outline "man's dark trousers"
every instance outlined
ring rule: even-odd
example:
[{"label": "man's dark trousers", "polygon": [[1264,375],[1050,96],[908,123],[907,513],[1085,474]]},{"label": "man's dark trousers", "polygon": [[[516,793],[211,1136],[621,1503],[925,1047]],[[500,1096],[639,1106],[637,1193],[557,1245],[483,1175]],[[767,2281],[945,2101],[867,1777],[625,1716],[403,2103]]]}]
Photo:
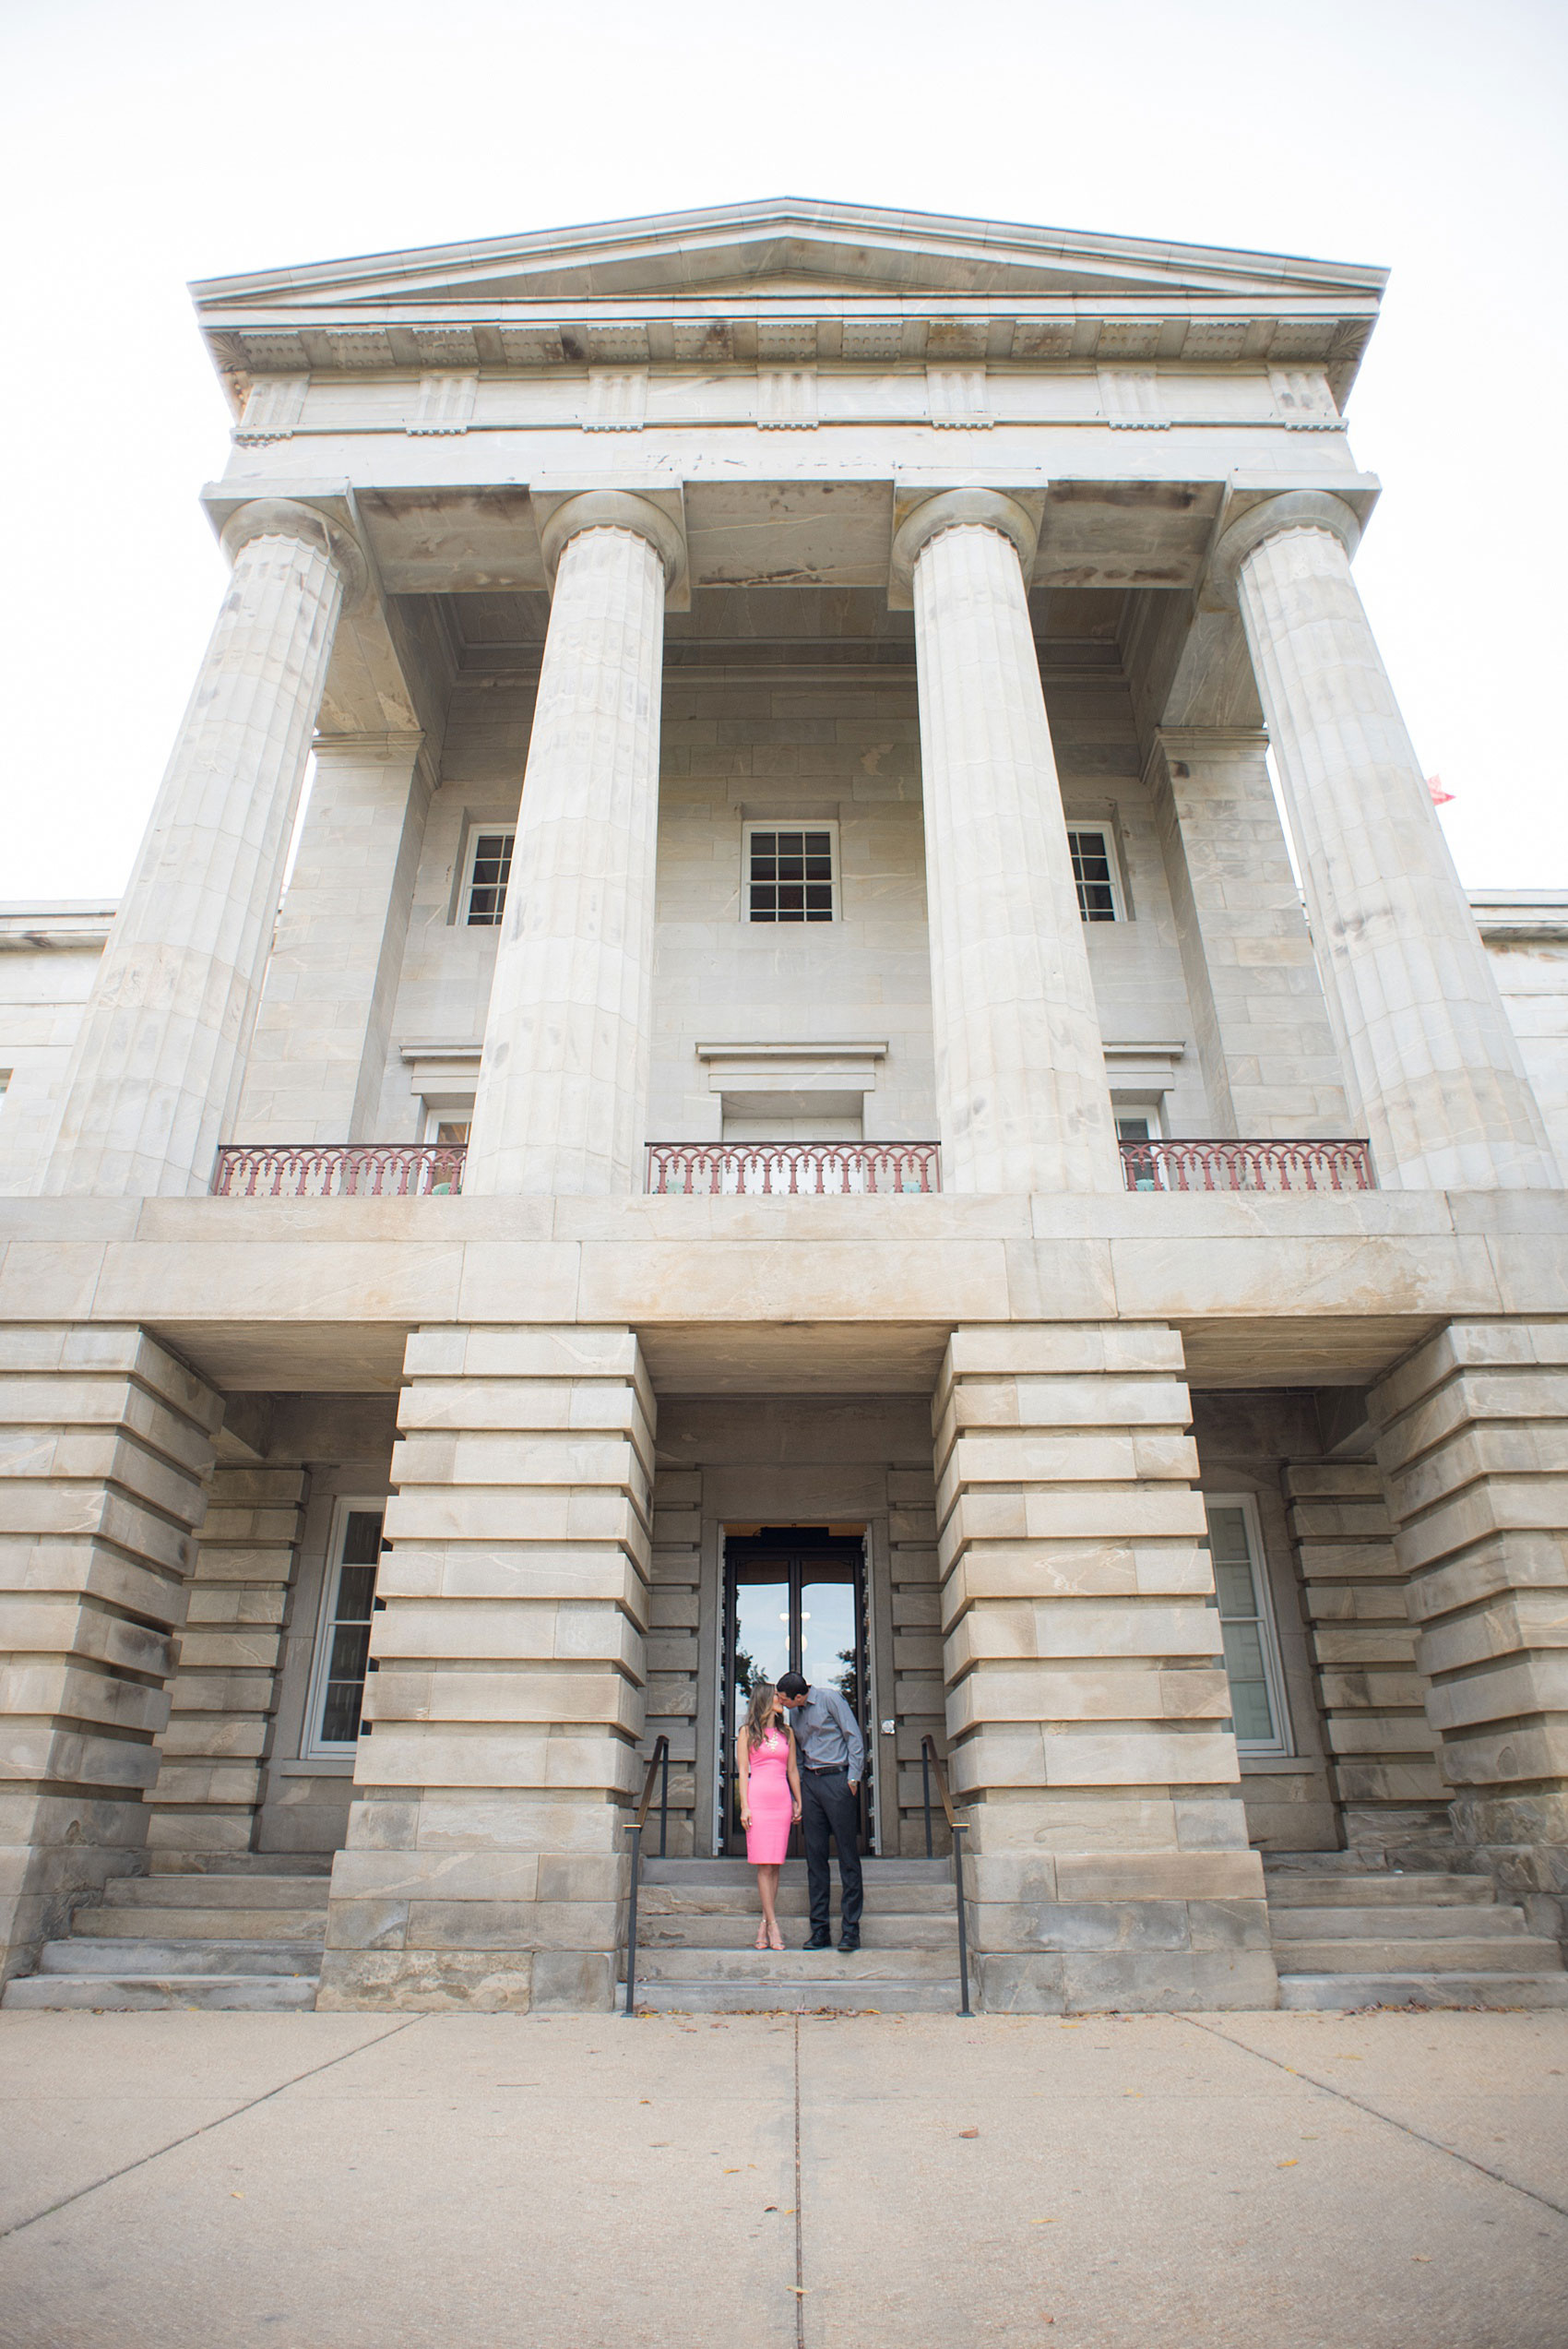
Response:
[{"label": "man's dark trousers", "polygon": [[821,1772],[802,1771],[802,1830],[808,1873],[812,1938],[830,1938],[830,1882],[829,1837],[837,1842],[841,1880],[841,1933],[853,1938],[859,1937],[863,1900],[862,1874],[858,1847],[860,1811],[858,1795],[850,1794],[846,1770]]}]

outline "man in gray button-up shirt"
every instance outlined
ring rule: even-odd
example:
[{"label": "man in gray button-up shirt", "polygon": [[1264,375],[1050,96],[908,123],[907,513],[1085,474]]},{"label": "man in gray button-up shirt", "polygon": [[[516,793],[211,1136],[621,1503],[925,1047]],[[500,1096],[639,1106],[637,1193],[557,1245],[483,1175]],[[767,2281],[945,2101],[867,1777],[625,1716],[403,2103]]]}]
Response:
[{"label": "man in gray button-up shirt", "polygon": [[800,1674],[785,1673],[778,1683],[778,1696],[790,1711],[799,1751],[802,1798],[802,1825],[810,1897],[811,1933],[804,1948],[818,1950],[830,1947],[830,1839],[837,1846],[841,1888],[840,1950],[849,1953],[859,1949],[863,1891],[859,1849],[860,1810],[858,1798],[865,1755],[863,1735],[850,1708],[837,1690],[809,1685]]}]

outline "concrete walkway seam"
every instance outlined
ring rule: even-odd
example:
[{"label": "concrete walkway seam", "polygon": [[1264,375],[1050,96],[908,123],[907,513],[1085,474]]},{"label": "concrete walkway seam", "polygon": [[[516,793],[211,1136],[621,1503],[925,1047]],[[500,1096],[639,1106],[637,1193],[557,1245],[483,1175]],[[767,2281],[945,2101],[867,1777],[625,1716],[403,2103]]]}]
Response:
[{"label": "concrete walkway seam", "polygon": [[1,2243],[76,2202],[205,2134],[210,2133],[297,2085],[389,2039],[426,2019],[417,2014],[362,2043],[277,2084],[274,2088],[236,2105],[229,2112],[178,2137],[66,2195],[51,2205],[0,2230]]},{"label": "concrete walkway seam", "polygon": [[1568,2218],[1568,2209],[1543,2194],[1410,2125],[1352,2095],[1334,2082],[1319,2079],[1297,2067],[1289,2067],[1217,2026],[1188,2013],[1177,2019],[1244,2052],[1292,2078],[1300,2079],[1433,2150],[1463,2164],[1494,2182],[1532,2200],[1560,2217]]}]

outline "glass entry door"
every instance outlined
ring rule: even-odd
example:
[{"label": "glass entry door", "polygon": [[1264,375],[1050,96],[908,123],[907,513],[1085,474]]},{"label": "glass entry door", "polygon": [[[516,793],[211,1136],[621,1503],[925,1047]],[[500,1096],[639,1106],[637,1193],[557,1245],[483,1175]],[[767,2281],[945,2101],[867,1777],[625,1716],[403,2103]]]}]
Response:
[{"label": "glass entry door", "polygon": [[[814,1685],[836,1688],[853,1711],[866,1739],[867,1767],[861,1787],[861,1848],[867,1850],[873,1746],[869,1736],[864,1541],[808,1528],[779,1528],[726,1539],[724,1669],[721,1677],[720,1846],[728,1855],[745,1855],[734,1769],[734,1743],[757,1682],[777,1680],[787,1670],[800,1671]],[[798,1830],[790,1843],[792,1856],[800,1851]]]}]

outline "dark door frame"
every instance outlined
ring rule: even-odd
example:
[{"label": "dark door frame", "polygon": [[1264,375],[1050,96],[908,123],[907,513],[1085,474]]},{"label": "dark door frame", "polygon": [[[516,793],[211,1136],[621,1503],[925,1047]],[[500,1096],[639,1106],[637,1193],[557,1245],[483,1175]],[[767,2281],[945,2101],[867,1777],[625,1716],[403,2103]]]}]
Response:
[{"label": "dark door frame", "polygon": [[[870,1719],[869,1543],[864,1535],[835,1535],[821,1526],[766,1526],[757,1534],[724,1534],[722,1544],[722,1645],[719,1683],[720,1722],[719,1848],[721,1855],[744,1857],[744,1839],[734,1819],[734,1743],[740,1723],[733,1716],[734,1663],[737,1628],[737,1567],[767,1562],[785,1569],[777,1578],[790,1583],[790,1669],[801,1670],[800,1595],[803,1570],[814,1561],[849,1566],[853,1597],[858,1714],[865,1743],[866,1765],[860,1790],[861,1849],[872,1851],[873,1783],[877,1754]],[[790,1854],[800,1855],[799,1829],[791,1832]]]}]

